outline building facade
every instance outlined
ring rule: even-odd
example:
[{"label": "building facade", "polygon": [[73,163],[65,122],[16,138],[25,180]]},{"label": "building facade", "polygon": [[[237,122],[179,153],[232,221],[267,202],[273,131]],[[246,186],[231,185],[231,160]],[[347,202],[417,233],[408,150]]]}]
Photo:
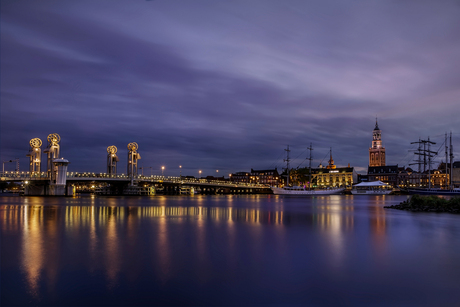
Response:
[{"label": "building facade", "polygon": [[458,188],[460,188],[460,161],[457,161],[453,163],[452,176],[452,183],[453,187]]},{"label": "building facade", "polygon": [[394,187],[398,186],[398,181],[400,170],[398,166],[399,165],[391,165],[387,166],[369,166],[368,169],[368,180],[369,182],[376,181],[381,181],[386,183]]},{"label": "building facade", "polygon": [[445,168],[445,164],[441,163],[438,169],[431,170],[431,172],[427,171],[423,172],[414,172],[411,168],[399,167],[395,165],[376,167],[369,167],[367,175],[358,175],[358,182],[368,181],[370,182],[379,180],[388,184],[394,187],[405,188],[425,188],[430,186],[430,180],[432,188],[448,188],[449,184],[449,175],[446,176]]},{"label": "building facade", "polygon": [[251,169],[250,177],[250,181],[254,183],[264,184],[272,186],[278,186],[280,182],[280,176],[277,170],[277,168],[273,169],[263,170],[257,170]]},{"label": "building facade", "polygon": [[386,160],[385,153],[385,149],[382,144],[381,135],[381,131],[379,128],[378,123],[376,118],[376,123],[375,127],[373,131],[373,136],[372,145],[369,149],[369,167],[373,167],[384,166],[386,165],[385,158]]},{"label": "building facade", "polygon": [[245,183],[249,183],[249,173],[247,172],[239,172],[231,174],[230,175],[230,181],[235,182]]},{"label": "building facade", "polygon": [[337,167],[334,163],[332,156],[332,150],[330,150],[330,158],[328,164],[325,168],[320,164],[320,167],[312,169],[312,183],[313,187],[325,188],[342,187],[351,187],[353,183],[354,168],[349,165],[346,167]]},{"label": "building facade", "polygon": [[312,174],[313,180],[312,178],[313,187],[325,188],[340,187],[351,187],[353,183],[353,179],[354,167],[336,167],[334,168],[318,168],[312,169]]},{"label": "building facade", "polygon": [[257,170],[251,169],[251,172],[240,172],[234,173],[230,175],[230,181],[234,182],[247,183],[263,184],[273,186],[279,186],[281,177],[279,174],[276,167],[275,169]]}]

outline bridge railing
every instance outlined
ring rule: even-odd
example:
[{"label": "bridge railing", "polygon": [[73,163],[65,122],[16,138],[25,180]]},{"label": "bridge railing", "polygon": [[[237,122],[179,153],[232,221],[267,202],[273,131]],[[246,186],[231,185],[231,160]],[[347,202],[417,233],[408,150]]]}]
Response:
[{"label": "bridge railing", "polygon": [[0,177],[2,178],[21,179],[21,178],[28,179],[34,179],[32,178],[41,179],[45,179],[49,178],[47,172],[20,172],[10,171],[6,171],[4,172],[0,172]]},{"label": "bridge railing", "polygon": [[[137,175],[132,178],[137,181],[141,180],[142,181],[156,182],[175,183],[187,184],[188,183],[196,185],[199,184],[205,184],[233,186],[244,187],[251,187],[260,188],[267,187],[267,185],[254,183],[245,183],[228,181],[214,180],[180,177],[169,176],[153,175],[149,176]],[[124,174],[112,174],[102,173],[82,172],[84,173],[76,172],[67,172],[67,178],[75,178],[88,179],[92,178],[97,179],[110,179],[129,180],[131,179],[128,175]]]}]

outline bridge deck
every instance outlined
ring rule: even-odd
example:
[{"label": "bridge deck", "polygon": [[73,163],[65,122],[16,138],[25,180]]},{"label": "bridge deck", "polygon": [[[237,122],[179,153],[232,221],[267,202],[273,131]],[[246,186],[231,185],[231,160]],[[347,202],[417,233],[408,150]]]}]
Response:
[{"label": "bridge deck", "polygon": [[[214,186],[236,188],[267,189],[267,185],[248,183],[240,183],[225,181],[187,178],[156,176],[145,176],[139,175],[133,177],[132,180],[136,183],[140,182],[159,183],[175,185],[206,186]],[[124,174],[118,175],[111,175],[103,173],[96,174],[94,173],[67,173],[67,181],[72,182],[127,182],[131,181],[131,178]],[[31,181],[35,181],[45,182],[49,180],[49,176],[45,173],[14,172],[9,172],[1,173],[0,171],[0,181],[15,181],[20,182]]]}]

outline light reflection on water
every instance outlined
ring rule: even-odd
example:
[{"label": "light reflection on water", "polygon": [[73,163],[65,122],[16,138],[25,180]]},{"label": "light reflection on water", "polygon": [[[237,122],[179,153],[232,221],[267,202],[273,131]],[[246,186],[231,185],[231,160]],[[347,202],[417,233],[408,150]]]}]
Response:
[{"label": "light reflection on water", "polygon": [[[19,281],[7,298],[26,296],[18,305],[62,304],[72,302],[74,283],[83,285],[94,304],[109,305],[113,303],[131,305],[129,298],[137,304],[147,304],[151,289],[156,289],[157,305],[181,305],[262,304],[272,302],[276,305],[293,304],[331,306],[340,301],[341,295],[324,302],[320,299],[324,285],[339,293],[348,291],[360,299],[350,299],[353,305],[368,304],[375,296],[383,300],[385,291],[379,289],[382,285],[392,288],[392,279],[411,280],[411,273],[435,262],[438,270],[434,271],[429,266],[422,268],[422,274],[430,275],[437,282],[460,278],[460,266],[455,261],[460,254],[459,246],[451,247],[460,233],[458,216],[428,214],[423,216],[399,211],[388,211],[382,207],[390,202],[396,203],[404,199],[387,197],[355,198],[351,196],[335,196],[312,198],[252,197],[244,198],[231,196],[227,197],[169,198],[163,197],[155,198],[153,202],[147,198],[26,198],[1,199],[0,214],[2,238],[8,247],[8,254],[2,246],[2,271],[17,279],[19,275],[23,276],[24,284]],[[191,292],[181,292],[185,301],[171,294],[178,288],[189,287]],[[431,285],[429,279],[425,283],[414,279],[414,288]],[[74,304],[88,304],[83,294]],[[235,291],[249,294],[240,298],[230,295]],[[394,297],[400,300],[403,296],[396,287]],[[359,285],[367,289],[365,294],[356,289]],[[361,280],[370,284],[364,287]],[[409,267],[400,267],[403,262]],[[202,295],[210,298],[203,301]],[[415,300],[418,305],[424,301]],[[444,267],[447,262],[451,268]]]}]

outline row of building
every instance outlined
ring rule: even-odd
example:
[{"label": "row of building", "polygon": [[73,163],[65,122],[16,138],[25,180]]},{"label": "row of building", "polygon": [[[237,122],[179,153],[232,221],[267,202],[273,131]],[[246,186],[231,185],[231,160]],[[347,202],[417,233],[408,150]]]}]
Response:
[{"label": "row of building", "polygon": [[[394,187],[408,188],[411,187],[424,187],[428,186],[431,180],[431,187],[444,188],[450,185],[450,172],[446,167],[445,163],[441,163],[437,169],[418,172],[406,167],[401,167],[397,165],[386,165],[386,159],[385,148],[382,144],[381,132],[376,119],[376,123],[373,133],[372,145],[369,149],[369,166],[366,174],[357,174],[353,167],[337,167],[334,163],[331,152],[327,167],[321,165],[317,168],[307,169],[309,168],[293,169],[289,171],[289,181],[292,185],[307,186],[316,188],[341,187],[351,187],[353,184],[365,181],[375,181],[379,180],[389,184]],[[230,175],[229,180],[236,182],[265,184],[272,186],[282,186],[286,184],[287,174],[278,172],[277,168],[273,169],[259,170],[250,169],[250,172],[238,172]],[[460,162],[453,162],[452,181],[454,187],[460,187]]]},{"label": "row of building", "polygon": [[[289,170],[289,182],[293,185],[307,186],[324,188],[331,187],[351,187],[354,181],[353,176],[356,182],[356,174],[353,167],[347,166],[349,167],[338,168],[334,165],[331,157],[332,164],[331,162],[327,167],[312,168],[310,173],[308,168],[296,169]],[[251,172],[238,172],[230,175],[230,180],[234,182],[266,184],[272,186],[281,186],[285,185],[287,177],[286,171],[280,174],[276,167],[275,169],[257,170],[251,169]]]}]

